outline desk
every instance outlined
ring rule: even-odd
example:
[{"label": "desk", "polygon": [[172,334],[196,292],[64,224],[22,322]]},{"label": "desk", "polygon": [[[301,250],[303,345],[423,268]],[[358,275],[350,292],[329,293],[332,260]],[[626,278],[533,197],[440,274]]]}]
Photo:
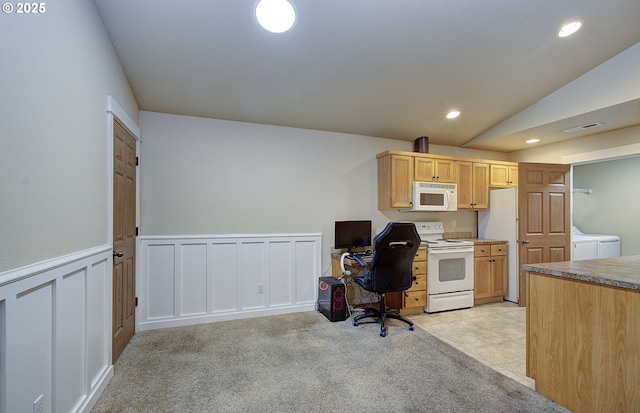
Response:
[{"label": "desk", "polygon": [[[356,306],[362,306],[371,304],[379,301],[377,294],[366,291],[352,280],[356,277],[363,276],[363,268],[354,260],[345,257],[345,269],[351,271],[351,275],[346,275],[345,277],[347,298],[350,304]],[[343,277],[340,261],[342,254],[340,253],[334,253],[331,255],[332,261],[332,277],[339,278]],[[367,265],[372,261],[372,256],[368,257],[360,257]],[[391,307],[395,309],[400,307]]]},{"label": "desk", "polygon": [[[390,308],[400,309],[403,315],[412,314],[421,314],[426,306],[427,292],[427,252],[426,247],[420,246],[414,260],[413,272],[416,279],[410,289],[404,292],[388,293],[386,296],[387,306]],[[369,303],[368,297],[371,295],[375,297],[375,294],[368,292],[353,282],[347,282],[347,297],[350,303],[358,305],[361,300],[364,304]],[[332,276],[338,278],[342,277],[342,270],[340,266],[340,259],[342,254],[338,253],[332,254]],[[362,274],[362,268],[355,260],[345,259],[345,267],[352,271],[352,275],[347,277],[353,278]],[[372,258],[368,257],[364,259],[365,263],[370,263]]]}]

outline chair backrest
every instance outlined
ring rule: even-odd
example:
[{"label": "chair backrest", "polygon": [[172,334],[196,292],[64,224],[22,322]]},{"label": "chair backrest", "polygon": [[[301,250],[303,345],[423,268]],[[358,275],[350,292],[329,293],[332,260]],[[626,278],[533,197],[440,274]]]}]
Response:
[{"label": "chair backrest", "polygon": [[420,244],[420,238],[413,223],[399,222],[390,222],[374,239],[374,251],[369,274],[372,291],[383,292],[404,291],[411,287],[413,280],[413,262]]}]

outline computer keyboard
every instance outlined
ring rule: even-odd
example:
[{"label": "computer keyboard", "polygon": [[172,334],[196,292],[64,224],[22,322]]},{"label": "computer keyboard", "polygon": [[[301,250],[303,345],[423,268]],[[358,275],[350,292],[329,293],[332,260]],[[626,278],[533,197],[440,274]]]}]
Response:
[{"label": "computer keyboard", "polygon": [[373,256],[373,252],[359,252],[359,253],[352,254],[355,255],[360,258],[368,258]]}]

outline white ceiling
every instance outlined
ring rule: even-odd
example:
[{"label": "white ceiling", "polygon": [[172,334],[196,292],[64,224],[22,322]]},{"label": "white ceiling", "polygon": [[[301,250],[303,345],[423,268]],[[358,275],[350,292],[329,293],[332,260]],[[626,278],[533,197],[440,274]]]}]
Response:
[{"label": "white ceiling", "polygon": [[[525,129],[501,133],[498,125],[597,66],[640,42],[640,0],[292,0],[299,16],[294,28],[286,34],[270,34],[256,24],[253,9],[256,0],[200,0],[178,1],[136,0],[95,0],[98,8],[141,110],[367,135],[409,141],[428,135],[430,143],[507,152],[524,148],[524,138],[536,134],[545,143],[640,124],[640,92],[627,103],[578,114],[569,118],[531,121]],[[585,21],[583,28],[572,37],[561,39],[555,36],[561,24],[574,17]],[[558,131],[590,122],[604,123],[590,132],[569,134]],[[446,120],[445,114],[454,107],[463,113],[458,119]],[[527,110],[517,116],[527,117]]]}]

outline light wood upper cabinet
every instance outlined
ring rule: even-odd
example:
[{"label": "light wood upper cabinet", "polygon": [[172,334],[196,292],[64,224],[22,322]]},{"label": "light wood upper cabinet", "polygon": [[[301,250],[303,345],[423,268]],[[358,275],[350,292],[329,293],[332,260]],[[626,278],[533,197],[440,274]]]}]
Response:
[{"label": "light wood upper cabinet", "polygon": [[415,157],[415,181],[424,181],[428,182],[432,181],[436,182],[451,183],[455,183],[454,170],[454,161],[449,159],[438,159],[419,157]]},{"label": "light wood upper cabinet", "polygon": [[456,161],[455,166],[456,179],[458,187],[458,209],[471,209],[475,210],[488,208],[489,188],[489,164],[480,162]]},{"label": "light wood upper cabinet", "polygon": [[499,164],[490,164],[490,177],[489,186],[492,187],[504,188],[509,187],[517,187],[518,183],[518,169],[517,165]]},{"label": "light wood upper cabinet", "polygon": [[412,201],[412,184],[414,180],[414,158],[409,155],[388,155],[386,156],[378,157],[377,163],[378,185],[378,209],[410,208]]},{"label": "light wood upper cabinet", "polygon": [[501,161],[489,161],[478,159],[469,159],[440,155],[436,155],[399,151],[386,151],[377,155],[378,197],[378,209],[412,209],[413,181],[428,182],[456,183],[458,188],[458,209],[468,209],[475,210],[488,209],[489,187],[502,187],[517,186],[518,167],[516,163]]}]

